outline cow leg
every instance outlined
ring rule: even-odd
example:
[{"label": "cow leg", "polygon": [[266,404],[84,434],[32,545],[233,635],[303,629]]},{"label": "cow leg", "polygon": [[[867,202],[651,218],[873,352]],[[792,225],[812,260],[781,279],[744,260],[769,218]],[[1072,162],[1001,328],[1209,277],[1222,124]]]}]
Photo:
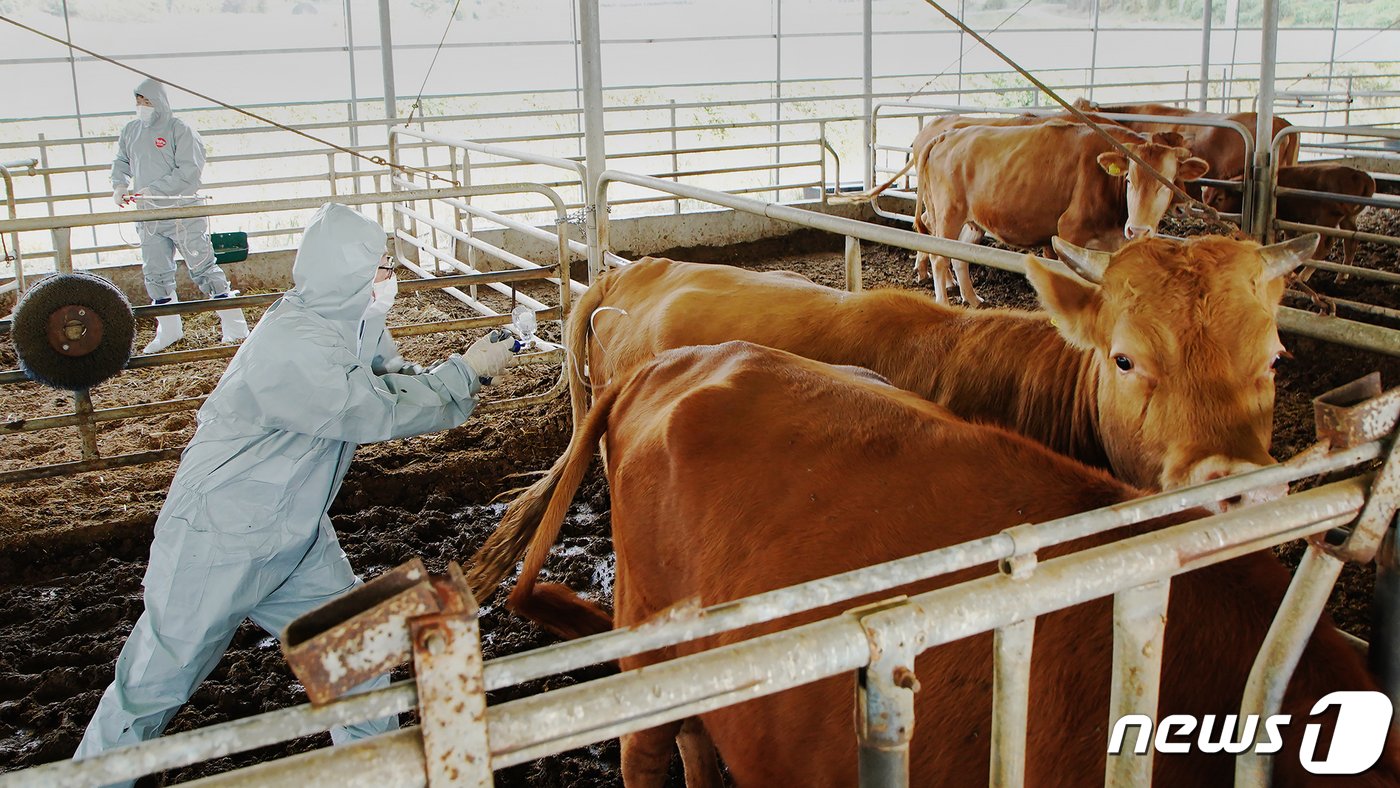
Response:
[{"label": "cow leg", "polygon": [[[1353,265],[1356,252],[1360,242],[1353,237],[1343,239],[1343,264],[1348,265]],[[1339,229],[1353,231],[1357,230],[1355,219],[1355,214],[1348,214],[1341,219],[1338,224]],[[1336,284],[1343,284],[1350,278],[1348,274],[1339,272],[1335,278]],[[1324,236],[1324,240],[1330,244],[1331,239]]]},{"label": "cow leg", "polygon": [[[936,212],[936,236],[947,239],[961,238],[966,224],[966,209],[959,206],[945,206],[944,209]],[[936,302],[945,305],[949,303],[948,289],[949,281],[952,277],[952,261],[945,255],[933,255],[933,275]]]},{"label": "cow leg", "polygon": [[[972,284],[969,262],[963,260],[955,260],[952,265],[956,274],[958,288],[965,305],[977,309],[983,305],[983,301],[976,294]],[[965,224],[959,236],[960,241],[973,244],[979,244],[985,236],[984,230],[970,223]]]},{"label": "cow leg", "polygon": [[682,721],[676,721],[646,730],[621,736],[621,767],[623,782],[629,788],[660,788],[665,785],[671,760],[682,726]]},{"label": "cow leg", "polygon": [[699,717],[693,717],[684,721],[677,739],[683,765],[686,788],[723,788],[724,784],[719,771],[717,754],[713,742]]},{"label": "cow leg", "polygon": [[[930,211],[923,210],[922,194],[916,197],[914,219],[914,231],[923,234],[931,234],[932,216]],[[915,256],[914,271],[916,284],[922,284],[929,279],[929,256],[926,252],[918,251]]]}]

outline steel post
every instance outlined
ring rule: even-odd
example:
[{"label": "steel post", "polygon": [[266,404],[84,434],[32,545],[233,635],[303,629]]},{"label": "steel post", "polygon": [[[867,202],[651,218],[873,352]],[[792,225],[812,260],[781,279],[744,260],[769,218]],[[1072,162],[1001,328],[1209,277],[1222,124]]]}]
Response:
[{"label": "steel post", "polygon": [[[487,732],[487,707],[482,671],[483,664],[477,606],[468,591],[463,591],[464,609],[455,609],[410,620],[426,770],[429,785],[468,788],[489,788],[493,783],[490,749]],[[461,571],[454,561],[448,570],[460,580]]]},{"label": "steel post", "polygon": [[[1118,592],[1114,598],[1113,625],[1114,634],[1113,657],[1113,676],[1107,729],[1112,730],[1119,720],[1128,715],[1143,715],[1155,721],[1157,715],[1164,636],[1170,587],[1169,581],[1157,581]],[[1105,786],[1147,785],[1151,782],[1153,754],[1150,747],[1142,756],[1125,747],[1119,754],[1108,754]]]},{"label": "steel post", "polygon": [[606,169],[605,119],[603,90],[601,37],[598,0],[578,0],[580,27],[583,86],[586,175],[583,194],[586,216],[586,238],[588,246],[588,281],[590,286],[602,272],[603,258],[599,237],[599,208],[594,201],[599,177]]},{"label": "steel post", "polygon": [[1370,667],[1393,704],[1400,705],[1400,554],[1397,550],[1397,533],[1394,524],[1388,529],[1376,558],[1376,572],[1369,657]]},{"label": "steel post", "polygon": [[[1279,712],[1287,685],[1333,589],[1344,562],[1313,540],[1309,540],[1305,554],[1297,569],[1252,667],[1245,689],[1239,717],[1241,724],[1251,714],[1262,719]],[[1251,748],[1237,756],[1235,773],[1236,785],[1269,785],[1273,757]],[[1262,724],[1256,732],[1256,736],[1267,735]]]},{"label": "steel post", "polygon": [[1209,73],[1211,49],[1213,4],[1211,0],[1204,0],[1202,24],[1202,39],[1200,69],[1198,109],[1202,112],[1206,111],[1209,89]]},{"label": "steel post", "polygon": [[1252,205],[1246,205],[1246,215],[1250,224],[1243,229],[1264,243],[1268,243],[1274,234],[1271,225],[1274,210],[1272,161],[1273,117],[1279,12],[1278,0],[1263,0],[1263,20],[1259,87],[1256,108],[1257,114],[1253,166]]},{"label": "steel post", "polygon": [[393,52],[393,39],[391,25],[390,0],[378,0],[381,62],[382,66],[384,94],[384,117],[391,120],[397,118],[397,102],[395,88]]},{"label": "steel post", "polygon": [[76,425],[81,437],[81,456],[84,461],[94,460],[99,458],[97,443],[97,430],[93,414],[93,407],[88,390],[73,392],[75,407]]},{"label": "steel post", "polygon": [[71,227],[56,227],[51,230],[54,243],[55,257],[55,269],[59,274],[72,273],[73,269],[71,249]]},{"label": "steel post", "polygon": [[1028,618],[996,629],[994,637],[993,712],[991,734],[990,786],[997,788],[1018,788],[1024,784],[1029,703],[1030,674],[1036,618]]},{"label": "steel post", "polygon": [[875,160],[871,128],[873,101],[873,0],[863,0],[862,5],[863,75],[862,83],[863,103],[863,112],[862,116],[864,163],[863,169],[864,189],[868,191],[874,186],[873,176]]},{"label": "steel post", "polygon": [[[915,672],[916,649],[912,640],[894,628],[869,626],[859,611],[852,611],[860,619],[870,643],[872,657],[869,665],[858,670],[856,686],[856,726],[859,745],[858,760],[859,785],[863,788],[900,788],[909,786],[909,749],[914,727],[914,696],[920,687]],[[888,605],[880,604],[875,609],[888,609]]]}]

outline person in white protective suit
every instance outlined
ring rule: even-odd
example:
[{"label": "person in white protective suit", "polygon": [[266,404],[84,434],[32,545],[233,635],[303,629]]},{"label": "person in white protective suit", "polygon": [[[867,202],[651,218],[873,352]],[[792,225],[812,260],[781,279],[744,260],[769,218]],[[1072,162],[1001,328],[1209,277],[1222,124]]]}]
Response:
[{"label": "person in white protective suit", "polygon": [[[169,208],[196,204],[206,152],[201,138],[190,126],[172,114],[163,84],[148,78],[135,87],[137,119],[128,123],[120,133],[111,172],[114,200],[119,208],[134,202],[139,208]],[[216,261],[205,217],[137,223],[146,290],[154,305],[177,300],[175,250],[179,250],[197,287],[210,298],[226,298],[237,293],[230,290],[229,280]],[[157,317],[157,334],[142,352],[156,353],[183,338],[182,320],[179,314]],[[248,336],[247,324],[241,309],[218,310],[223,343],[240,341]]]},{"label": "person in white protective suit", "polygon": [[[494,332],[426,373],[390,373],[387,368],[420,369],[404,363],[384,326],[397,286],[385,254],[385,233],[377,223],[342,205],[328,203],[315,216],[306,229],[293,269],[294,288],[267,310],[199,412],[197,430],[183,457],[156,524],[144,589],[145,608],[118,657],[114,681],[103,694],[75,756],[81,758],[157,736],[221,659],[237,627],[248,618],[277,637],[290,621],[360,584],[339,544],[328,513],[358,444],[410,436],[460,426],[472,412],[481,385],[502,372],[512,355],[513,338]],[[336,744],[396,728],[395,717],[330,730]],[[380,676],[355,691],[388,685],[388,676]]]}]

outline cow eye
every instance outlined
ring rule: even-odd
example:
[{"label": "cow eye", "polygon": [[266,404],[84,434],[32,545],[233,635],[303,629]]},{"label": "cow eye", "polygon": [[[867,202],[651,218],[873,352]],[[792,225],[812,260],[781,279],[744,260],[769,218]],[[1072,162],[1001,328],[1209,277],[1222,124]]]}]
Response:
[{"label": "cow eye", "polygon": [[1131,371],[1134,367],[1133,361],[1125,355],[1122,354],[1118,354],[1113,357],[1113,360],[1118,369],[1124,372]]}]

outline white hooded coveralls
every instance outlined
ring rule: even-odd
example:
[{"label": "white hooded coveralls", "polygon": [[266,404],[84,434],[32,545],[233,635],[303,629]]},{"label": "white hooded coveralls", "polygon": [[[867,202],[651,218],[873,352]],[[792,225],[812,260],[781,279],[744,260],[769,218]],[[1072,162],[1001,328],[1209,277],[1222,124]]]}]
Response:
[{"label": "white hooded coveralls", "polygon": [[[145,610],[117,659],[115,682],[106,689],[75,758],[156,737],[218,662],[245,617],[278,637],[288,622],[360,584],[338,542],[328,514],[357,445],[446,429],[462,424],[472,412],[480,386],[477,373],[458,355],[422,375],[382,374],[382,362],[398,355],[382,319],[362,321],[386,238],[379,225],[342,205],[328,204],[309,223],[293,267],[294,288],[267,311],[199,412],[197,432],[185,452],[158,520],[145,579]],[[381,733],[397,726],[393,717],[332,731],[335,742]],[[365,686],[386,686],[387,675]]]}]

